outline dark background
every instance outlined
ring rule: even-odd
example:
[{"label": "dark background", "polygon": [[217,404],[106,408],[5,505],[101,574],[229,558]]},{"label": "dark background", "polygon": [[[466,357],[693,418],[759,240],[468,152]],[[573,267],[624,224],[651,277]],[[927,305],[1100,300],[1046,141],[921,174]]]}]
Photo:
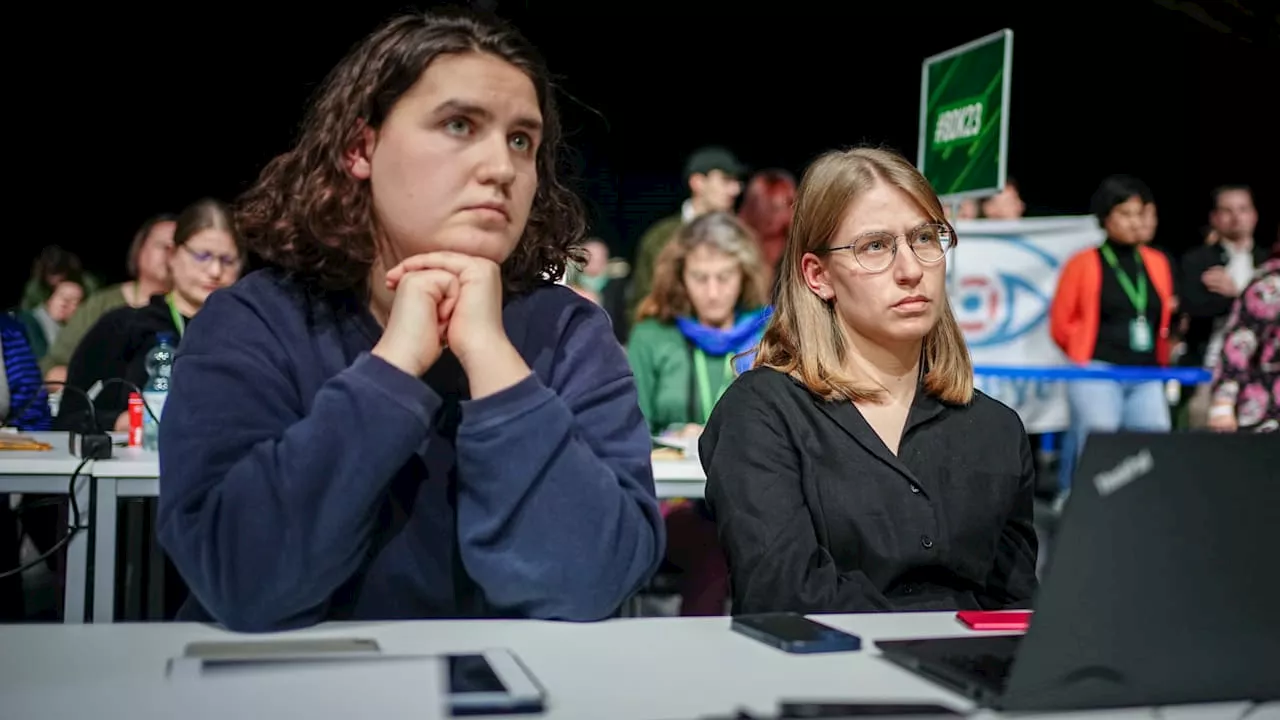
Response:
[{"label": "dark background", "polygon": [[[798,173],[821,150],[860,143],[888,144],[915,158],[921,59],[1004,27],[1015,30],[1010,167],[1033,214],[1082,213],[1100,178],[1111,172],[1131,172],[1152,184],[1161,213],[1158,244],[1176,251],[1189,246],[1205,222],[1210,188],[1225,181],[1250,183],[1262,213],[1259,240],[1273,240],[1280,198],[1275,81],[1280,67],[1280,20],[1273,0],[1118,0],[1080,11],[1081,3],[952,3],[909,0],[843,3],[747,3],[594,4],[504,0],[492,4],[541,46],[568,96],[562,101],[584,193],[592,205],[597,232],[625,257],[649,221],[673,211],[683,196],[678,176],[685,154],[700,143],[725,143],[755,167],[782,166]],[[349,7],[316,3],[266,6],[182,5],[150,10],[99,5],[87,11],[42,10],[11,25],[10,150],[14,159],[10,217],[30,218],[11,224],[0,274],[0,305],[13,304],[39,247],[55,242],[80,254],[90,269],[110,280],[124,279],[124,248],[144,217],[210,195],[229,200],[246,187],[269,158],[287,148],[309,94],[345,51],[382,20],[413,5],[369,1]]]}]

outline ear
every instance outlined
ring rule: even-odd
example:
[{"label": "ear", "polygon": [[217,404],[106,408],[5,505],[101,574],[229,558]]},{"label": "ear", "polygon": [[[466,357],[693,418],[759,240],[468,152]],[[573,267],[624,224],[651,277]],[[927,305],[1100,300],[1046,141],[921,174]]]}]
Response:
[{"label": "ear", "polygon": [[704,189],[707,178],[706,176],[700,173],[695,173],[690,176],[688,180],[688,184],[691,194],[694,196],[700,195]]},{"label": "ear", "polygon": [[344,152],[344,158],[348,172],[354,177],[360,180],[368,180],[371,175],[373,151],[376,145],[376,132],[361,120],[358,123],[357,140]]},{"label": "ear", "polygon": [[813,253],[804,253],[801,262],[801,274],[808,288],[820,299],[825,302],[831,302],[835,296],[834,288],[831,283],[826,267],[822,260]]}]

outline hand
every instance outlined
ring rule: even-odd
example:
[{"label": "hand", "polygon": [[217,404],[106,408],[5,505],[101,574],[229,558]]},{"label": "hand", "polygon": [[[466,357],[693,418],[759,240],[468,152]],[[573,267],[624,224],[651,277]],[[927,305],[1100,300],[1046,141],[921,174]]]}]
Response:
[{"label": "hand", "polygon": [[1234,412],[1224,412],[1215,414],[1211,412],[1208,418],[1207,426],[1211,429],[1218,432],[1235,432],[1237,429],[1237,422]]},{"label": "hand", "polygon": [[502,281],[500,267],[490,260],[453,252],[442,251],[411,256],[390,270],[386,276],[388,287],[395,290],[407,274],[426,271],[448,274],[457,280],[457,299],[445,325],[447,344],[464,366],[477,356],[491,352],[497,344],[509,343],[502,321]]},{"label": "hand", "polygon": [[1212,292],[1228,297],[1237,297],[1240,291],[1226,271],[1222,266],[1215,266],[1202,273],[1201,280],[1207,289]]},{"label": "hand", "polygon": [[388,284],[395,292],[391,310],[382,337],[371,352],[404,372],[417,377],[426,372],[441,355],[448,327],[459,296],[459,283],[454,275],[446,271],[425,269],[398,273],[394,285],[388,278]]},{"label": "hand", "polygon": [[701,434],[703,430],[703,426],[696,423],[688,423],[676,432],[676,436],[683,439],[698,438]]},{"label": "hand", "polygon": [[128,411],[124,411],[118,416],[114,424],[113,431],[116,432],[127,433],[130,429],[130,420]]}]

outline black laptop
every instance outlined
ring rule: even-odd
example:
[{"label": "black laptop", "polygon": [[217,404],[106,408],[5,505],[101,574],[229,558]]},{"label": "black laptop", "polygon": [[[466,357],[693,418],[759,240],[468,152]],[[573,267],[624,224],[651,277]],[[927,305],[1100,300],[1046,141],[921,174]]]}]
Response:
[{"label": "black laptop", "polygon": [[1027,634],[877,642],[884,657],[974,699],[981,706],[1011,711],[1041,711],[1280,699],[1280,546],[1280,485],[1280,434],[1116,434],[1091,436],[1082,455],[1035,606],[1034,620]]}]

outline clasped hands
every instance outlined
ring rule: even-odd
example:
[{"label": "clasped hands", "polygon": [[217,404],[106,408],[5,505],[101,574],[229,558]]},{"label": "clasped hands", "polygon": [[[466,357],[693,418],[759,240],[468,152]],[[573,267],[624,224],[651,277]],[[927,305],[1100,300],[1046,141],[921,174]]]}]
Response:
[{"label": "clasped hands", "polygon": [[507,348],[514,353],[504,328],[502,317],[502,277],[499,265],[490,260],[454,252],[440,251],[411,256],[390,269],[385,276],[386,287],[395,293],[384,334],[372,352],[410,375],[420,376],[436,362],[445,347],[452,349],[470,378],[473,365],[486,353],[500,353]]}]

